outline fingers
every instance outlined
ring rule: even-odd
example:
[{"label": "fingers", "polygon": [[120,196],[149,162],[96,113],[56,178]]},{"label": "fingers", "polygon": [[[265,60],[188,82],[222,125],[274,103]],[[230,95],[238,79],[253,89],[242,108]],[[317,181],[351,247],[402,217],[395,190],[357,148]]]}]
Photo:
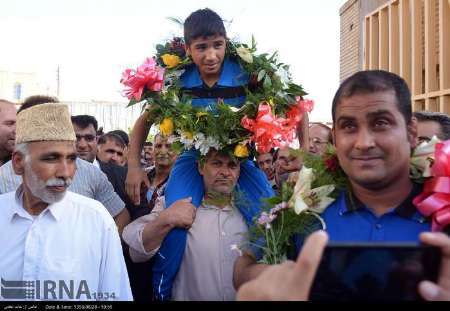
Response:
[{"label": "fingers", "polygon": [[419,292],[424,299],[428,301],[450,301],[450,292],[446,291],[436,284],[432,282],[428,281],[422,281],[419,285]]},{"label": "fingers", "polygon": [[442,251],[444,256],[450,256],[450,238],[445,234],[441,232],[425,232],[420,235],[420,240],[424,243],[433,246],[440,247]]},{"label": "fingers", "polygon": [[307,239],[304,245],[298,258],[293,271],[295,276],[299,281],[299,291],[305,293],[305,299],[307,299],[309,295],[309,292],[316,274],[325,247],[328,241],[328,235],[323,231],[319,231],[310,235]]}]

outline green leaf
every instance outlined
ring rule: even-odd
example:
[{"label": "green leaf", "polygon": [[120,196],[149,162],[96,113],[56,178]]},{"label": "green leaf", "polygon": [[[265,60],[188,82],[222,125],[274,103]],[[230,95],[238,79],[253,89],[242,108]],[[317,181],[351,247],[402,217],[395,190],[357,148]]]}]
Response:
[{"label": "green leaf", "polygon": [[173,22],[177,24],[182,27],[184,26],[184,22],[180,19],[173,17],[167,17],[168,20]]},{"label": "green leaf", "polygon": [[258,74],[257,81],[259,82],[263,79],[266,74],[266,72],[263,68],[262,70],[260,70]]},{"label": "green leaf", "polygon": [[263,85],[264,89],[268,90],[269,89],[272,87],[272,83],[271,79],[267,74],[264,80]]}]

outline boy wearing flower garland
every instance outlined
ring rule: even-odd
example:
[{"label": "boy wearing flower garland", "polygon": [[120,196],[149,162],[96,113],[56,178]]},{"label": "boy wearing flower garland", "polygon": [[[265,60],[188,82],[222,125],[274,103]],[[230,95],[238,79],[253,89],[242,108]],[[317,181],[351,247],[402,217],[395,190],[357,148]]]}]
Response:
[{"label": "boy wearing flower garland", "polygon": [[[225,52],[227,43],[225,27],[219,15],[208,9],[202,9],[192,13],[186,20],[184,24],[184,33],[187,54],[192,58],[193,64],[188,67],[181,77],[182,91],[193,97],[192,105],[200,107],[214,107],[220,97],[226,104],[238,107],[243,106],[245,99],[245,87],[248,81],[248,76],[237,62],[227,57]],[[176,201],[190,197],[192,198],[192,204],[198,207],[201,203],[205,194],[201,177],[198,171],[197,164],[198,153],[194,151],[189,151],[181,155],[175,164],[170,176],[166,189],[166,207],[170,207]],[[153,282],[157,299],[163,300],[170,299],[172,284],[182,259],[186,243],[186,230],[177,228],[169,233],[162,244],[155,262]],[[238,206],[246,221],[250,225],[254,216],[258,213],[261,198],[273,196],[273,191],[263,172],[254,166],[251,161],[247,160],[241,163],[241,173],[238,183],[238,190],[246,194],[248,204],[244,206]],[[149,183],[139,165],[140,148],[154,119],[151,108],[139,118],[134,126],[128,162],[129,167],[126,185],[128,193],[135,203],[139,202],[139,190],[142,182]]]},{"label": "boy wearing flower garland", "polygon": [[[450,300],[450,238],[442,233],[423,233],[431,230],[430,219],[425,217],[421,209],[416,208],[416,199],[424,187],[410,180],[410,164],[411,150],[416,146],[417,122],[412,116],[411,101],[411,94],[405,81],[394,74],[383,71],[364,71],[355,74],[343,82],[336,94],[332,105],[333,127],[333,139],[339,163],[349,180],[352,192],[343,191],[334,203],[328,206],[321,216],[326,224],[326,230],[331,241],[380,242],[421,242],[440,247],[443,253],[443,259],[438,284],[426,281],[420,282],[419,291],[424,300]],[[278,292],[284,287],[274,276],[273,271],[282,267],[269,267],[255,264],[254,258],[244,255],[236,262],[234,274],[235,286],[238,288],[249,280],[256,279],[245,290],[244,299],[257,299],[269,294],[265,299],[279,299],[284,296],[296,299],[307,299],[312,279],[309,280],[308,290],[301,296]],[[282,270],[294,270],[289,262]],[[303,239],[298,239],[297,248],[302,248]],[[321,256],[316,256],[311,266],[315,266]],[[267,269],[263,276],[264,282],[257,276]],[[449,224],[448,220],[438,224],[444,227]],[[298,278],[297,283],[306,281]],[[267,282],[267,275],[273,282]]]}]

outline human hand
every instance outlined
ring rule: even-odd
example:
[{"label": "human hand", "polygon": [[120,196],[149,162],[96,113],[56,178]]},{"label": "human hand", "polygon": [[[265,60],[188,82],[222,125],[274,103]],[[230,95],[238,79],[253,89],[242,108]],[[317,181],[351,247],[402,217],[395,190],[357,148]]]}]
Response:
[{"label": "human hand", "polygon": [[147,175],[144,170],[139,167],[129,167],[128,170],[126,179],[125,183],[126,191],[132,202],[136,205],[140,205],[140,189],[143,182],[149,189],[150,187],[150,182],[148,179]]},{"label": "human hand", "polygon": [[422,281],[419,285],[419,292],[424,299],[430,301],[450,301],[450,238],[446,234],[442,233],[435,233],[428,232],[420,234],[420,240],[424,243],[432,246],[436,246],[441,248],[442,254],[442,259],[441,264],[440,271],[437,284],[429,281]]},{"label": "human hand", "polygon": [[283,301],[308,300],[310,290],[318,267],[320,263],[323,251],[328,241],[328,235],[323,231],[319,231],[312,234],[308,237],[296,262],[291,261],[287,261],[279,265],[274,265],[267,268],[255,279],[242,285],[237,294],[237,300],[268,300]]},{"label": "human hand", "polygon": [[195,219],[196,214],[196,210],[195,206],[191,202],[192,200],[191,197],[179,200],[174,203],[168,208],[161,212],[160,217],[163,217],[164,221],[171,226],[174,227],[189,229],[192,225]]}]

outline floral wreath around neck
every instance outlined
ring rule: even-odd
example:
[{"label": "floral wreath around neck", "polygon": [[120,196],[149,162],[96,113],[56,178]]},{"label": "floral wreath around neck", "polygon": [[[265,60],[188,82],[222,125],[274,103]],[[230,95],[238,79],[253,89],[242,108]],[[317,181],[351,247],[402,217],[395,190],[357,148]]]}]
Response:
[{"label": "floral wreath around neck", "polygon": [[246,95],[245,103],[238,109],[225,104],[219,99],[215,107],[199,108],[191,105],[192,97],[181,92],[180,79],[187,66],[192,65],[192,60],[185,54],[185,44],[182,38],[175,37],[167,42],[156,46],[157,53],[135,69],[127,69],[123,72],[121,82],[125,87],[123,94],[129,99],[129,106],[141,103],[144,108],[151,111],[154,118],[153,123],[158,124],[161,133],[168,137],[178,151],[196,148],[204,157],[210,149],[222,151],[241,159],[247,158],[254,148],[261,153],[269,152],[272,148],[288,146],[296,136],[297,127],[304,113],[313,110],[313,101],[302,99],[306,93],[301,86],[293,83],[288,65],[278,62],[277,54],[257,54],[256,41],[252,38],[251,46],[230,40],[227,41],[226,56],[238,62],[249,78],[248,83],[245,87]]}]

